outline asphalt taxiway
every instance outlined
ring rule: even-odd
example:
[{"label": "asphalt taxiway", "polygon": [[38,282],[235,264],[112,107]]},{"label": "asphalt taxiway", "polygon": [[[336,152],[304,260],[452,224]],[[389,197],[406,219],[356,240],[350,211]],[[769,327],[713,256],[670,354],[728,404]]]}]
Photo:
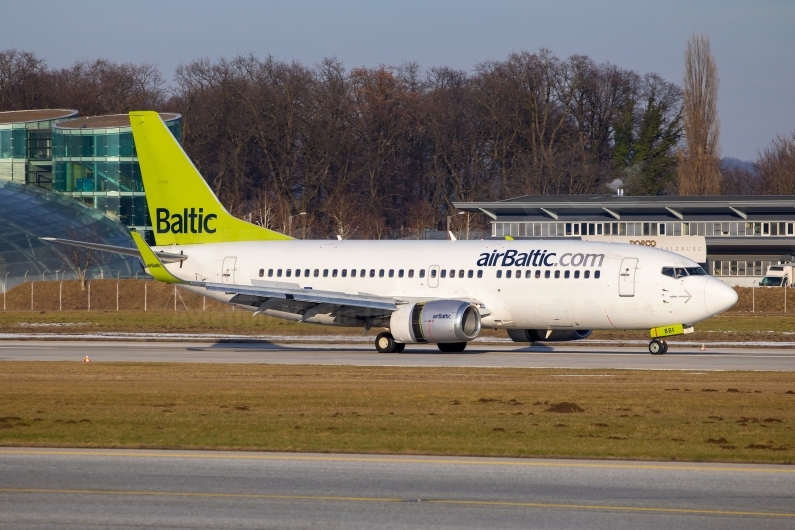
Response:
[{"label": "asphalt taxiway", "polygon": [[0,528],[20,528],[298,528],[552,528],[666,529],[671,528],[792,528],[795,523],[795,469],[791,466],[505,459],[399,456],[215,452],[0,448]]},{"label": "asphalt taxiway", "polygon": [[489,346],[473,344],[462,354],[442,353],[432,346],[408,346],[403,354],[379,354],[369,345],[333,345],[318,343],[305,344],[268,342],[244,343],[88,341],[8,341],[0,341],[0,361],[81,361],[86,355],[94,362],[122,361],[127,362],[252,363],[374,366],[423,366],[446,367],[620,369],[715,370],[752,370],[795,371],[795,348],[763,348],[755,347],[733,348],[709,345],[708,351],[700,351],[699,345],[672,346],[666,355],[653,356],[642,346],[610,346],[581,343],[545,346],[519,347],[512,345]]}]

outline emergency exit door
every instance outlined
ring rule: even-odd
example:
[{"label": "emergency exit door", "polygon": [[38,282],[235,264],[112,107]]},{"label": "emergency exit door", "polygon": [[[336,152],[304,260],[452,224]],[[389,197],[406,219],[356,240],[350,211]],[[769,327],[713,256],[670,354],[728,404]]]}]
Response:
[{"label": "emergency exit door", "polygon": [[235,273],[236,257],[224,257],[222,265],[222,283],[235,284]]},{"label": "emergency exit door", "polygon": [[623,258],[621,265],[619,279],[619,295],[623,297],[631,297],[635,295],[635,275],[638,262],[638,258]]}]

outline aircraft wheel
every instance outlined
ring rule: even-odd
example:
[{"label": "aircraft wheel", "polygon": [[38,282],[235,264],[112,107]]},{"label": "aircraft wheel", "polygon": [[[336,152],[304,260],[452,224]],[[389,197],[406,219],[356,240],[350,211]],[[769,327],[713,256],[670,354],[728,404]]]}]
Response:
[{"label": "aircraft wheel", "polygon": [[663,349],[662,354],[667,354],[668,350],[668,345],[666,341],[663,341]]},{"label": "aircraft wheel", "polygon": [[664,353],[664,342],[659,340],[655,338],[650,341],[648,348],[652,355],[660,355]]},{"label": "aircraft wheel", "polygon": [[389,332],[383,332],[378,334],[375,340],[375,347],[379,353],[392,353],[396,351],[396,344],[393,337]]},{"label": "aircraft wheel", "polygon": [[401,353],[404,351],[406,344],[404,343],[395,343],[395,348],[394,352],[397,353]]},{"label": "aircraft wheel", "polygon": [[438,343],[437,345],[440,351],[445,352],[463,352],[467,346],[467,342],[461,342],[457,343]]}]

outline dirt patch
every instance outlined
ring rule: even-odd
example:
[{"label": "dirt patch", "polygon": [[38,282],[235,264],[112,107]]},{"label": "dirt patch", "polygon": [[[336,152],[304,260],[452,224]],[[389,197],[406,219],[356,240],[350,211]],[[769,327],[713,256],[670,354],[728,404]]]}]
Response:
[{"label": "dirt patch", "polygon": [[565,413],[581,413],[586,411],[575,403],[569,402],[561,402],[557,404],[554,404],[544,411],[546,412]]}]

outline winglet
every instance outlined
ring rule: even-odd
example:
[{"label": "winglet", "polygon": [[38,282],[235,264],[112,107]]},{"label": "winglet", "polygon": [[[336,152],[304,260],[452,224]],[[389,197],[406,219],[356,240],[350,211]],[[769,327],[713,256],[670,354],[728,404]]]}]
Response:
[{"label": "winglet", "polygon": [[160,282],[171,284],[183,284],[188,283],[176,277],[165,267],[161,261],[138,233],[132,230],[131,234],[144,262],[146,269],[150,275]]}]

